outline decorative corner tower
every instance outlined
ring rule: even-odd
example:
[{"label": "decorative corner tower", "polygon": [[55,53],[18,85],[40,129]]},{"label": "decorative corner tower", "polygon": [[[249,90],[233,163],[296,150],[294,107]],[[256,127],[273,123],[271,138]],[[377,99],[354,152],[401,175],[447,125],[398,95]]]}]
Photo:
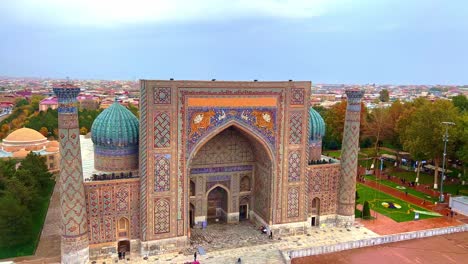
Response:
[{"label": "decorative corner tower", "polygon": [[348,226],[354,223],[355,194],[356,186],[357,169],[359,145],[360,119],[361,102],[364,92],[362,91],[353,89],[353,90],[346,90],[347,100],[347,105],[343,137],[341,158],[340,167],[341,174],[339,185],[337,219],[337,226]]},{"label": "decorative corner tower", "polygon": [[89,245],[85,195],[83,181],[82,161],[81,157],[77,103],[77,99],[80,89],[72,84],[66,83],[60,85],[54,86],[53,90],[58,98],[58,122],[60,142],[60,193],[61,225],[62,230],[61,241],[61,263],[72,264],[87,263],[89,259]]}]

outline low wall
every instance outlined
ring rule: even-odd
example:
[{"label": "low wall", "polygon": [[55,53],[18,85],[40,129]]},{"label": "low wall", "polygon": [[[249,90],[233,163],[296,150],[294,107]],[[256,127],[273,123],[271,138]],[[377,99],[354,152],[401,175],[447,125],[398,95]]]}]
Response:
[{"label": "low wall", "polygon": [[416,231],[411,232],[388,235],[372,238],[346,242],[330,245],[326,245],[308,248],[293,250],[288,250],[281,252],[285,263],[291,263],[291,259],[315,255],[330,253],[346,250],[378,245],[383,244],[428,237],[441,235],[468,231],[468,225],[465,225],[432,229]]}]

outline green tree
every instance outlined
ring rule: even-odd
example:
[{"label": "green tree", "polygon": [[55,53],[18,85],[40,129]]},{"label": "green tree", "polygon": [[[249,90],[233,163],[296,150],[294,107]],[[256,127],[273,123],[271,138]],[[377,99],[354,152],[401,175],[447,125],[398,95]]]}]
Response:
[{"label": "green tree", "polygon": [[40,95],[33,95],[30,100],[31,101],[30,105],[31,105],[34,111],[38,111],[39,109],[39,105],[40,101],[44,99],[44,96]]},{"label": "green tree", "polygon": [[[426,100],[423,101],[419,100],[413,104],[413,106],[408,109],[405,114],[398,122],[400,137],[404,150],[409,151],[417,160],[426,159],[432,159],[436,168],[441,165],[443,151],[444,147],[443,136],[445,132],[445,126],[441,123],[445,121],[458,123],[458,112],[451,102],[444,100],[438,100],[433,103]],[[448,143],[448,153],[452,152],[457,134],[453,128],[449,128],[449,133],[452,138]],[[438,187],[438,170],[435,170],[434,177],[434,188]]]},{"label": "green tree", "polygon": [[365,201],[363,205],[363,219],[370,219],[371,217],[370,211],[370,207],[368,201]]},{"label": "green tree", "polygon": [[135,106],[130,103],[129,103],[127,108],[138,118],[139,118],[139,111],[138,107]]},{"label": "green tree", "polygon": [[451,98],[454,105],[456,107],[462,112],[467,111],[468,107],[468,100],[466,96],[464,95],[459,95]]},{"label": "green tree", "polygon": [[12,250],[16,247],[34,239],[32,231],[32,215],[26,206],[21,204],[19,200],[15,198],[15,194],[8,192],[0,196],[0,248],[10,250]]},{"label": "green tree", "polygon": [[17,172],[22,170],[30,172],[37,181],[40,187],[40,193],[43,194],[43,192],[46,188],[53,181],[52,174],[48,170],[46,162],[46,157],[38,155],[33,152],[31,152],[22,160]]},{"label": "green tree", "polygon": [[21,99],[17,99],[15,102],[15,107],[18,108],[22,106],[30,105],[29,104],[29,103],[26,99],[22,98]]},{"label": "green tree", "polygon": [[379,94],[379,98],[381,102],[388,102],[389,100],[389,91],[386,89],[384,89],[380,91]]}]

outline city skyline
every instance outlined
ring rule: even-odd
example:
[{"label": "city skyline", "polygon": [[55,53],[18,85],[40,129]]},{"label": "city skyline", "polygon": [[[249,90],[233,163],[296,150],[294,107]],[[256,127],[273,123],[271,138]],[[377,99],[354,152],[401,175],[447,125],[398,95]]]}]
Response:
[{"label": "city skyline", "polygon": [[458,0],[447,3],[436,1],[370,1],[256,1],[254,5],[245,0],[220,4],[216,1],[200,1],[188,4],[181,1],[131,1],[104,1],[91,5],[92,1],[69,1],[65,3],[52,0],[38,2],[23,0],[0,4],[0,33],[6,37],[0,44],[0,76],[55,78],[132,80],[158,78],[162,79],[225,80],[311,80],[315,83],[439,84],[458,85],[468,84],[464,62],[468,57],[463,46],[468,40],[468,22],[462,18],[468,11],[468,4]]}]

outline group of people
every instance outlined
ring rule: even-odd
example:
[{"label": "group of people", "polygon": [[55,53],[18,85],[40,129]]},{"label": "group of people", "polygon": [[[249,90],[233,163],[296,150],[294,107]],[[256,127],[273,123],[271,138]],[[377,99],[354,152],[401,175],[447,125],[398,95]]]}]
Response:
[{"label": "group of people", "polygon": [[260,229],[263,234],[269,234],[269,238],[272,239],[273,239],[273,234],[271,230],[268,230],[268,228],[264,226],[261,226]]},{"label": "group of people", "polygon": [[126,252],[124,251],[120,251],[119,250],[118,255],[119,260],[125,260],[125,256]]}]

